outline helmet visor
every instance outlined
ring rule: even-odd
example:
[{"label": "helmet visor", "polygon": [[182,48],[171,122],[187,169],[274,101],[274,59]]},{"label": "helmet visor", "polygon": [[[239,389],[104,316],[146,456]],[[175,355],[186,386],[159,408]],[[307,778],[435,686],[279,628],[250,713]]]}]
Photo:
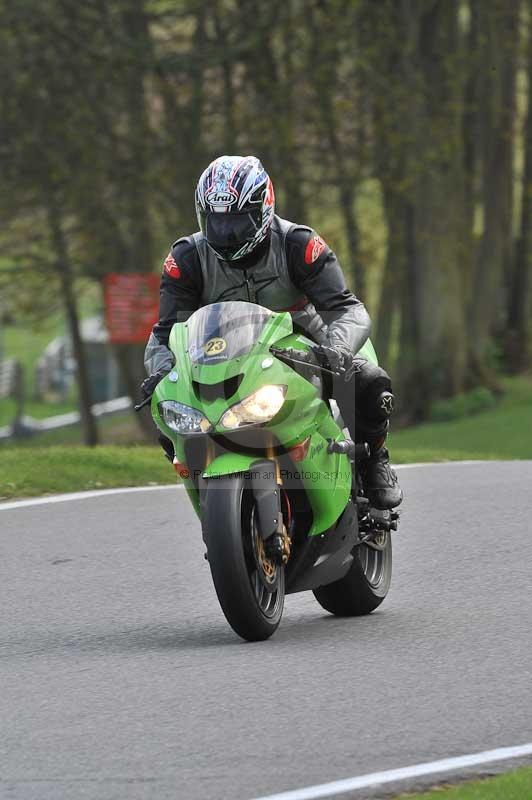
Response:
[{"label": "helmet visor", "polygon": [[199,216],[201,229],[209,245],[221,258],[230,259],[247,243],[253,241],[261,226],[262,214],[261,209],[243,213],[201,212]]}]

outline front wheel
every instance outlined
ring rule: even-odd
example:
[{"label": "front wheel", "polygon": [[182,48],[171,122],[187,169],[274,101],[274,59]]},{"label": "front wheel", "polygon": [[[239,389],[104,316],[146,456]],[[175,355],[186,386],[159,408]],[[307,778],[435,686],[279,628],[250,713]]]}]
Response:
[{"label": "front wheel", "polygon": [[267,639],[276,631],[281,619],[284,605],[285,583],[284,568],[266,557],[263,541],[258,529],[252,492],[246,489],[244,476],[209,478],[206,497],[202,505],[202,525],[209,563],[216,592],[224,614],[229,624],[238,635],[249,641],[258,641]]},{"label": "front wheel", "polygon": [[347,574],[341,579],[330,584],[320,587],[313,592],[317,600],[324,609],[337,616],[359,616],[369,614],[381,604],[388,593],[392,572],[392,546],[390,533],[383,533],[376,537],[375,543],[358,545],[352,550],[353,562]]}]

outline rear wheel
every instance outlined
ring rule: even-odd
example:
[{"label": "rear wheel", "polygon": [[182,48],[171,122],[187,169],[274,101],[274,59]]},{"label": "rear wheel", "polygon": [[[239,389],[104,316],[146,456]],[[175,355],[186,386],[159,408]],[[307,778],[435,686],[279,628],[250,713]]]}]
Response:
[{"label": "rear wheel", "polygon": [[381,604],[388,592],[391,580],[392,568],[392,546],[390,532],[377,535],[374,543],[357,545],[352,551],[353,561],[348,573],[340,580],[314,590],[314,595],[323,608],[333,614],[340,616],[356,616],[369,614]]},{"label": "rear wheel", "polygon": [[227,621],[238,635],[249,641],[259,641],[269,638],[279,626],[284,606],[285,582],[284,567],[267,558],[263,541],[257,526],[254,501],[251,491],[246,490],[244,477],[210,479],[203,508],[203,532],[207,546],[209,563],[217,596]]}]

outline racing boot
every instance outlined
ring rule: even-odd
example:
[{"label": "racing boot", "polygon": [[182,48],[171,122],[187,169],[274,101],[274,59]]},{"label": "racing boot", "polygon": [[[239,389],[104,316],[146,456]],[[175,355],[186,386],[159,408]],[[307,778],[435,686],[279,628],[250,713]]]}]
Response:
[{"label": "racing boot", "polygon": [[374,443],[370,443],[370,456],[359,463],[359,471],[366,496],[373,507],[382,510],[392,509],[396,507],[402,502],[403,494],[398,482],[396,472],[390,467],[389,454],[385,444],[385,437]]}]

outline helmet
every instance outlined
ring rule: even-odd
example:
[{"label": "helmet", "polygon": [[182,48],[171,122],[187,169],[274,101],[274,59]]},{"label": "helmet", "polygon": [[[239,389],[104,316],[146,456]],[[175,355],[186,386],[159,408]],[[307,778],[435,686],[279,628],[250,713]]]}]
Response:
[{"label": "helmet", "polygon": [[224,156],[213,161],[202,174],[197,185],[195,197],[196,210],[199,226],[208,244],[222,261],[235,261],[253,252],[267,237],[273,220],[275,203],[272,183],[260,160],[253,156]]}]

